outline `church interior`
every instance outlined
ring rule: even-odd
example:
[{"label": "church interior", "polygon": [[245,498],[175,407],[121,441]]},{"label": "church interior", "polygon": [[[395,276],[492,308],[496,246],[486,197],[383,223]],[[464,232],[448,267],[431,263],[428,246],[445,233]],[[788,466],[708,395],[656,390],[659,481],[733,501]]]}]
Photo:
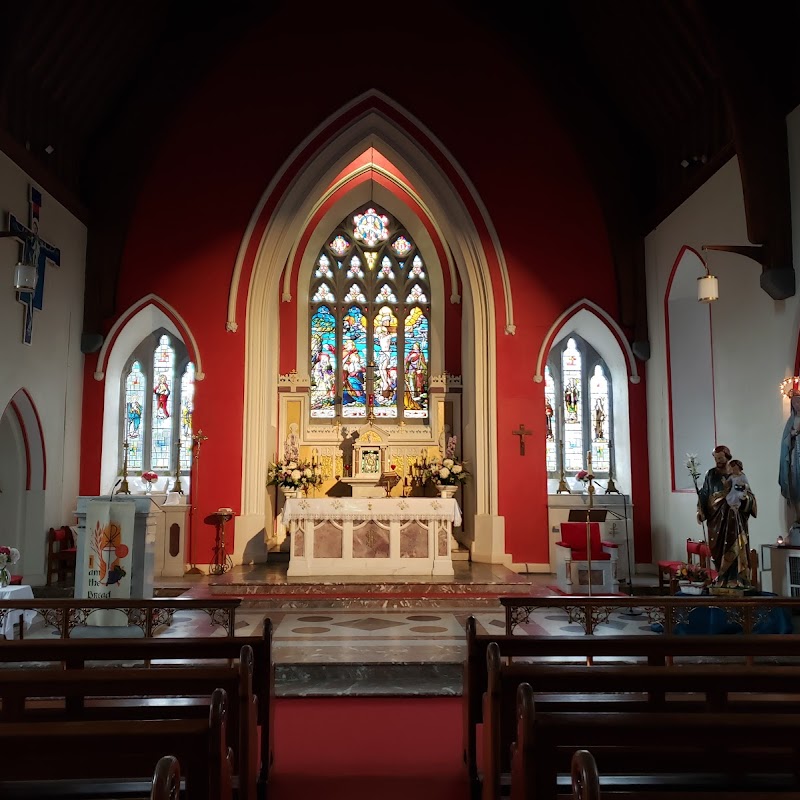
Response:
[{"label": "church interior", "polygon": [[[678,0],[550,3],[516,7],[444,0],[386,9],[244,0],[222,7],[174,2],[98,5],[81,1],[0,9],[0,265],[0,523],[0,546],[19,551],[9,571],[37,597],[121,597],[243,598],[237,635],[255,637],[271,618],[284,697],[306,697],[327,681],[327,697],[358,694],[353,685],[406,683],[405,695],[460,695],[464,632],[471,615],[484,633],[509,633],[498,599],[506,595],[667,594],[691,540],[714,542],[711,521],[697,515],[721,445],[742,470],[743,557],[759,564],[757,588],[786,598],[800,595],[800,328],[793,250],[800,245],[800,71],[794,40],[799,6]],[[554,637],[575,631],[543,613],[527,631]],[[419,796],[466,796],[461,773],[451,786],[431,781]],[[167,635],[211,636],[213,626],[192,617]],[[101,516],[133,537],[91,539]],[[460,733],[457,704],[430,717]],[[282,724],[303,742],[303,726],[281,705]],[[619,615],[617,634],[651,629]],[[307,711],[323,726],[333,724],[322,704]],[[386,671],[401,663],[416,665],[403,679]]]}]

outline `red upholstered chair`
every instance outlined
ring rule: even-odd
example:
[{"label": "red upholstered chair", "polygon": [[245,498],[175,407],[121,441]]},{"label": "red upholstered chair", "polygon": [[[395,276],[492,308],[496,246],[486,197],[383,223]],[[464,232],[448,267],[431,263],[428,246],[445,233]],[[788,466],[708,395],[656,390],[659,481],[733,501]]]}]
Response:
[{"label": "red upholstered chair", "polygon": [[[569,594],[587,594],[589,590],[588,575],[587,522],[565,522],[560,525],[561,541],[556,542],[556,581],[559,589]],[[616,567],[618,556],[618,547],[615,543],[601,541],[599,522],[590,522],[589,527],[589,545],[591,549],[592,573],[592,591],[598,593],[610,593],[619,591],[619,583],[616,576]]]},{"label": "red upholstered chair", "polygon": [[77,549],[73,531],[69,526],[63,526],[59,528],[50,528],[47,539],[48,543],[47,562],[47,585],[51,585],[51,581],[53,573],[57,574],[59,582],[65,582],[68,573],[75,574]]}]

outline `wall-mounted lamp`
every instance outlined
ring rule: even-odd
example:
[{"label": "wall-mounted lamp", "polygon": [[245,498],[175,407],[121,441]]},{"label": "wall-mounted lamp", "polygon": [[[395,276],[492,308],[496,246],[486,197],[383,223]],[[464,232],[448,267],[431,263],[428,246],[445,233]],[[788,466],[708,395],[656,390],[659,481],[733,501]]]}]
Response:
[{"label": "wall-mounted lamp", "polygon": [[[711,274],[709,270],[707,261],[702,262],[706,270],[706,274],[697,279],[698,297],[698,301],[702,303],[709,303],[715,301],[719,298],[719,290],[717,277]],[[706,247],[701,248],[705,251]]]},{"label": "wall-mounted lamp", "polygon": [[[14,271],[14,288],[17,292],[30,293],[35,292],[38,279],[38,271],[35,264],[28,264],[21,261],[16,264]],[[0,231],[0,238],[16,238],[19,242],[20,238],[18,233],[10,231]]]}]

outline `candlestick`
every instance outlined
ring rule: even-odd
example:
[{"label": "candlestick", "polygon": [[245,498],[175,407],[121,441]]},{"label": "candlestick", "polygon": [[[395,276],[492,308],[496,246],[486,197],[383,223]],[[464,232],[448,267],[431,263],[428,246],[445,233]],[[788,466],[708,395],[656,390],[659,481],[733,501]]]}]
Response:
[{"label": "candlestick", "polygon": [[564,454],[563,439],[559,439],[560,464],[561,464],[559,485],[556,494],[565,493],[572,493],[565,479],[564,464]]}]

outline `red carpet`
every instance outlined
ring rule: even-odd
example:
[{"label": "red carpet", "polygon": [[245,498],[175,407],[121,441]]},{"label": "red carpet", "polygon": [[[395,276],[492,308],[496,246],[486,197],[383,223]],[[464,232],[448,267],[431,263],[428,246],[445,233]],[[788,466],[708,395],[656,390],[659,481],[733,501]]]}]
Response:
[{"label": "red carpet", "polygon": [[269,792],[271,800],[407,800],[464,800],[469,794],[462,754],[461,698],[323,698],[319,699],[278,699],[275,712],[275,758]]}]

